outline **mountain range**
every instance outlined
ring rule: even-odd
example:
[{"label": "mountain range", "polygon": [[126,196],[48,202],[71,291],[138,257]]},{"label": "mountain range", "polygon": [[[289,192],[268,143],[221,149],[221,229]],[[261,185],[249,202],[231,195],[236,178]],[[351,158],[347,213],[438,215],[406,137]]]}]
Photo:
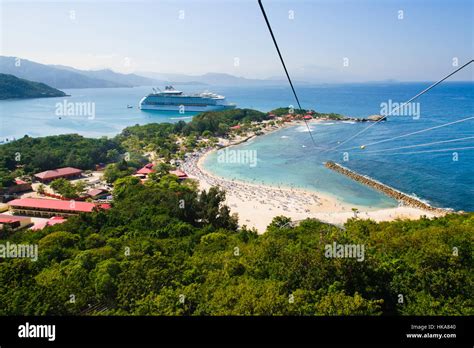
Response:
[{"label": "mountain range", "polygon": [[0,56],[0,73],[12,75],[20,78],[43,83],[55,88],[104,88],[125,87],[148,86],[181,85],[245,86],[263,86],[287,84],[286,80],[280,78],[258,79],[250,79],[223,73],[208,73],[201,75],[194,75],[148,72],[140,72],[127,74],[115,72],[111,69],[93,70],[82,70],[63,65],[48,65],[39,63],[25,59],[19,59],[15,57]]}]

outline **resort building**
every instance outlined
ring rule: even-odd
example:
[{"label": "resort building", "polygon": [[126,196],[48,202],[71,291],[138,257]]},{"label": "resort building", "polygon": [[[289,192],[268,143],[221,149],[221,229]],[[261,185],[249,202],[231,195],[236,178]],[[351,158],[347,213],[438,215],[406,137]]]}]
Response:
[{"label": "resort building", "polygon": [[31,191],[32,189],[31,183],[29,183],[19,179],[15,179],[12,185],[4,188],[0,189],[0,202],[5,202],[18,196],[18,193],[26,192],[27,191]]},{"label": "resort building", "polygon": [[48,226],[52,226],[58,224],[65,223],[63,222],[68,221],[63,217],[58,216],[54,216],[49,219],[45,221],[40,221],[35,223],[33,227],[30,228],[33,230],[41,230],[46,227]]},{"label": "resort building", "polygon": [[17,199],[7,202],[14,214],[41,217],[50,217],[57,216],[66,217],[79,214],[80,213],[89,213],[99,208],[104,209],[109,209],[111,205],[105,204],[98,204],[86,202],[59,200],[47,199],[26,198],[22,199]]},{"label": "resort building", "polygon": [[143,175],[147,176],[148,175],[154,172],[154,168],[153,170],[154,165],[151,163],[149,163],[147,164],[136,172],[136,174]]},{"label": "resort building", "polygon": [[45,171],[34,175],[37,180],[43,183],[49,182],[56,179],[61,178],[72,179],[81,177],[83,171],[80,169],[75,168],[71,167],[64,167],[66,168],[62,168],[51,170]]},{"label": "resort building", "polygon": [[87,196],[88,196],[93,199],[104,199],[111,194],[108,191],[108,190],[100,188],[94,188],[87,191]]},{"label": "resort building", "polygon": [[169,171],[169,174],[175,175],[176,176],[181,180],[187,179],[188,177],[186,173],[178,169],[176,170]]},{"label": "resort building", "polygon": [[16,230],[27,227],[31,225],[32,225],[31,218],[27,217],[19,217],[6,214],[0,214],[0,230],[1,230],[5,228],[12,230]]}]

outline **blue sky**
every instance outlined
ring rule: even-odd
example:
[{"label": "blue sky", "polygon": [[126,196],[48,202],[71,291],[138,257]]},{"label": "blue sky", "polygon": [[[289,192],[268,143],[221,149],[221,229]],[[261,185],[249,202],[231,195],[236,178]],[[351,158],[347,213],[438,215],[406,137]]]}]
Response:
[{"label": "blue sky", "polygon": [[[254,78],[282,76],[283,72],[256,0],[132,1],[15,1],[1,0],[1,55],[15,56],[49,64],[62,64],[84,69],[110,68],[123,72],[151,71],[169,73],[202,74],[208,72],[220,72]],[[413,0],[409,1],[381,0],[340,0],[286,1],[264,0],[265,7],[290,72],[295,79],[319,82],[345,82],[393,79],[405,81],[434,80],[455,69],[452,60],[457,58],[460,65],[473,58],[473,2],[469,0]],[[454,78],[460,80],[472,80],[473,68],[471,67]],[[290,11],[294,12],[294,18],[290,19]]]}]

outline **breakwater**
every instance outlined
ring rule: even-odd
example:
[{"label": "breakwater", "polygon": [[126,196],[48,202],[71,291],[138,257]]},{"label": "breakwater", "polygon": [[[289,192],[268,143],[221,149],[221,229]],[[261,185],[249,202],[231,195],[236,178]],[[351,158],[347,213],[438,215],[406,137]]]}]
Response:
[{"label": "breakwater", "polygon": [[424,202],[417,198],[406,194],[389,186],[363,175],[357,173],[337,163],[330,161],[324,163],[326,167],[330,169],[346,176],[358,182],[378,190],[388,196],[393,198],[402,203],[408,206],[410,206],[439,213],[445,213],[448,211],[445,209],[437,208],[430,205]]}]

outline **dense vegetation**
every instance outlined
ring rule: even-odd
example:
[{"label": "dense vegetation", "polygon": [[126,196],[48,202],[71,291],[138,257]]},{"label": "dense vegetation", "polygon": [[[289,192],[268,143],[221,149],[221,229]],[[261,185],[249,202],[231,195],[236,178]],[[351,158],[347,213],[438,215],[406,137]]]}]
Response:
[{"label": "dense vegetation", "polygon": [[186,135],[196,132],[200,134],[206,131],[210,132],[214,135],[225,135],[228,131],[230,126],[233,126],[242,123],[260,122],[268,118],[267,114],[256,110],[248,109],[233,109],[231,110],[226,110],[218,112],[204,112],[197,115],[183,128],[183,133]]},{"label": "dense vegetation", "polygon": [[117,141],[104,138],[97,139],[85,138],[76,134],[52,136],[37,138],[32,138],[26,135],[22,138],[4,145],[0,146],[0,169],[13,171],[20,165],[26,174],[36,173],[37,172],[56,168],[69,166],[84,169],[94,169],[96,164],[116,160],[119,152],[124,150]]},{"label": "dense vegetation", "polygon": [[94,169],[96,164],[120,160],[120,154],[126,151],[117,141],[104,138],[96,139],[85,138],[76,134],[69,134],[67,135],[50,136],[38,138],[32,138],[26,135],[22,138],[12,142],[0,146],[0,176],[2,179],[0,183],[3,187],[11,185],[14,176],[29,175],[46,170],[69,166],[84,169]]},{"label": "dense vegetation", "polygon": [[[141,185],[136,177],[119,178],[115,185],[113,209],[68,219],[66,223],[35,232],[26,231],[8,235],[11,243],[34,243],[39,245],[39,257],[36,262],[26,259],[6,259],[0,261],[0,315],[47,314],[86,314],[178,315],[404,315],[474,315],[473,250],[474,214],[452,215],[432,220],[402,221],[379,223],[355,219],[348,220],[343,229],[309,219],[294,228],[285,217],[275,218],[265,234],[259,235],[245,228],[237,229],[236,220],[222,203],[226,195],[216,188],[200,193],[192,182],[179,183],[174,176],[164,175]],[[325,258],[324,246],[333,242],[365,245],[365,258],[362,262],[349,258]],[[402,294],[404,303],[398,303]]]},{"label": "dense vegetation", "polygon": [[[278,108],[271,111],[270,112],[277,116],[284,116],[288,114],[299,115],[306,115],[309,111],[310,110],[294,108],[290,110],[289,106],[283,108]],[[314,112],[313,110],[312,116],[316,118],[326,118],[334,120],[342,120],[347,119],[347,117],[343,115],[335,113],[326,113]]]},{"label": "dense vegetation", "polygon": [[63,178],[59,178],[52,181],[50,186],[54,191],[60,195],[65,198],[71,199],[78,198],[85,188],[85,185],[83,181],[79,181],[74,184],[68,180]]},{"label": "dense vegetation", "polygon": [[67,95],[63,92],[47,85],[43,83],[31,81],[19,78],[13,75],[5,74],[0,74],[0,100],[4,99],[21,98],[33,98],[56,97],[60,97]]}]

